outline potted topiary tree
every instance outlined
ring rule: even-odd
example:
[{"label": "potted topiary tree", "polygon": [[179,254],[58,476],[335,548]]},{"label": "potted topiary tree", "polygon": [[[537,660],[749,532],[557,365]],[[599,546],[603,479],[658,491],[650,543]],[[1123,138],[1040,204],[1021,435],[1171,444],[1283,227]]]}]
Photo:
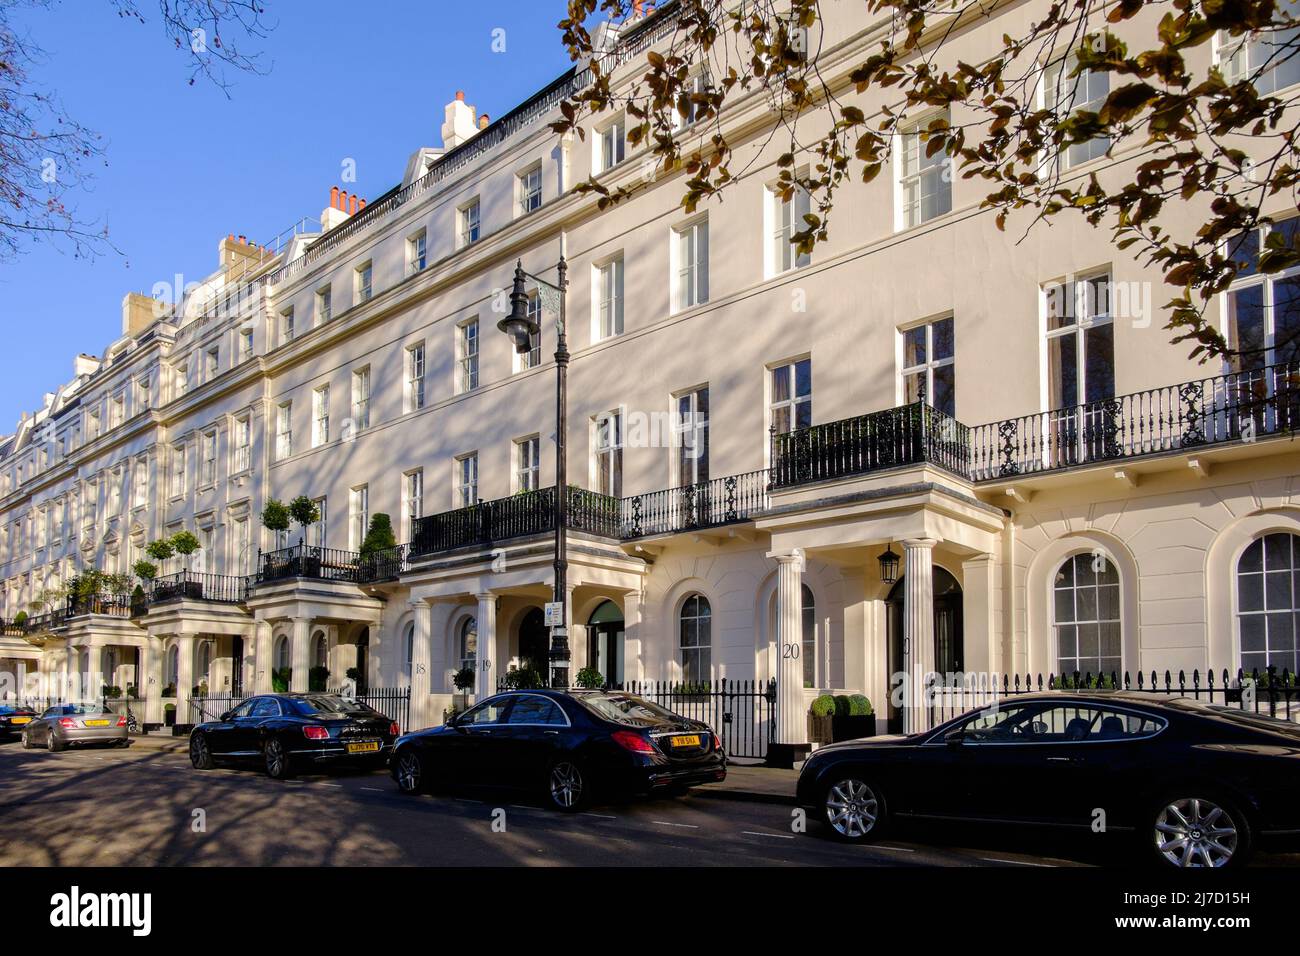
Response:
[{"label": "potted topiary tree", "polygon": [[574,680],[579,688],[598,689],[605,685],[605,677],[598,669],[588,666],[579,670]]},{"label": "potted topiary tree", "polygon": [[375,573],[376,567],[386,552],[396,548],[397,543],[389,515],[385,513],[377,513],[371,517],[367,533],[360,547],[360,569],[365,579],[373,579],[379,576]]},{"label": "potted topiary tree", "polygon": [[199,539],[191,531],[183,530],[174,534],[169,540],[174,552],[182,557],[184,574],[182,592],[185,597],[202,599],[202,585],[200,581],[191,581],[189,577],[191,558],[201,547]]},{"label": "potted topiary tree", "polygon": [[835,709],[835,698],[829,694],[822,694],[813,701],[808,716],[808,733],[810,743],[827,744],[833,742],[833,731],[832,722]]},{"label": "potted topiary tree", "polygon": [[534,689],[541,688],[543,684],[541,676],[536,670],[529,667],[516,667],[509,670],[503,679],[507,688],[516,690],[523,689]]},{"label": "potted topiary tree", "polygon": [[300,527],[299,549],[302,554],[302,562],[299,573],[308,577],[320,577],[322,558],[319,549],[313,549],[309,554],[305,547],[305,527],[320,521],[319,507],[309,498],[304,495],[299,495],[292,500],[287,507],[289,518]]},{"label": "potted topiary tree", "polygon": [[[145,554],[153,561],[158,562],[158,565],[154,565],[150,562],[137,562],[136,573],[140,574],[139,566],[147,564],[153,568],[153,575],[157,575],[158,567],[175,556],[175,550],[170,541],[166,539],[161,539],[149,543],[145,548]],[[154,587],[155,599],[164,600],[176,596],[176,591],[168,584],[163,587]]]},{"label": "potted topiary tree", "polygon": [[473,668],[465,667],[454,672],[452,676],[452,682],[454,686],[460,693],[454,697],[453,706],[458,712],[466,709],[468,693],[475,686],[475,672]]},{"label": "potted topiary tree", "polygon": [[292,667],[285,667],[272,670],[272,688],[274,693],[287,693],[291,685],[292,677]]},{"label": "potted topiary tree", "polygon": [[[261,515],[261,521],[264,527],[276,535],[276,550],[279,550],[279,545],[290,526],[291,519],[287,506],[277,499],[272,498],[266,502]],[[297,575],[297,561],[290,559],[288,571],[289,575]],[[265,555],[266,568],[267,572],[272,572],[273,555]]]},{"label": "potted topiary tree", "polygon": [[309,669],[309,690],[315,692],[322,692],[326,690],[328,686],[328,680],[330,672],[327,667],[318,665]]}]

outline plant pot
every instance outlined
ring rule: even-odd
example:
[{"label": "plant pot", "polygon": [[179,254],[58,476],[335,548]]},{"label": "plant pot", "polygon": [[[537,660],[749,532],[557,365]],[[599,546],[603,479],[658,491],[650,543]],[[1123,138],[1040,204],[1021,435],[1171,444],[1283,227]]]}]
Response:
[{"label": "plant pot", "polygon": [[810,713],[807,718],[808,722],[808,742],[819,744],[830,744],[833,740],[832,716],[817,716]]},{"label": "plant pot", "polygon": [[321,574],[322,563],[320,557],[308,556],[302,559],[301,576],[312,578],[319,578]]},{"label": "plant pot", "polygon": [[831,742],[837,742],[860,739],[874,736],[876,732],[876,715],[862,716],[842,716],[836,715],[828,718],[831,723]]}]

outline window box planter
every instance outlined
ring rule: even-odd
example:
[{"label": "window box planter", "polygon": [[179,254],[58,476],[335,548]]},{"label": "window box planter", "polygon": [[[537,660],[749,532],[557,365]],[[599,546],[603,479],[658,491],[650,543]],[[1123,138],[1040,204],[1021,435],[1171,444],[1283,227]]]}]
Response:
[{"label": "window box planter", "polygon": [[808,742],[825,745],[833,742],[833,716],[820,716],[808,714]]}]

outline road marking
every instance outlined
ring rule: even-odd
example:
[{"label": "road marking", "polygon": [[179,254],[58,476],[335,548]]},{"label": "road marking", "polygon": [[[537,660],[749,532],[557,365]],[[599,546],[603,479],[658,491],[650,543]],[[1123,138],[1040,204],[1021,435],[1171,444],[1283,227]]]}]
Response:
[{"label": "road marking", "polygon": [[652,824],[682,828],[699,829],[699,826],[694,825],[667,821],[653,820]]},{"label": "road marking", "polygon": [[384,788],[366,787],[362,787],[359,789],[372,792],[385,792]]},{"label": "road marking", "polygon": [[617,817],[612,815],[599,814],[590,812],[584,812],[580,815],[591,817],[612,820],[617,819]]},{"label": "road marking", "polygon": [[457,802],[465,802],[479,804],[483,803],[483,801],[475,799],[457,797],[452,799]]},{"label": "road marking", "polygon": [[790,840],[795,839],[794,835],[757,831],[741,831],[742,834],[778,838]]},{"label": "road marking", "polygon": [[319,782],[315,785],[326,787],[342,789],[344,787],[340,784],[321,782]]},{"label": "road marking", "polygon": [[1010,860],[995,858],[980,858],[984,861],[1011,865],[1015,865],[1039,867],[1054,868],[1055,864]]},{"label": "road marking", "polygon": [[875,848],[883,850],[887,850],[899,852],[913,853],[918,852],[912,848],[881,845],[877,845]]}]

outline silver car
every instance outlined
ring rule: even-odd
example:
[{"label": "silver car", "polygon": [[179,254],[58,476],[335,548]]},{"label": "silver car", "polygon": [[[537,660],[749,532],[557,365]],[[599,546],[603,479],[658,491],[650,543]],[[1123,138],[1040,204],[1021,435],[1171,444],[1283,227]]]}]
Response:
[{"label": "silver car", "polygon": [[99,703],[65,703],[50,707],[42,715],[25,726],[22,733],[22,747],[28,749],[44,746],[51,752],[59,752],[70,746],[101,745],[124,747],[129,746],[127,718],[106,709]]}]

